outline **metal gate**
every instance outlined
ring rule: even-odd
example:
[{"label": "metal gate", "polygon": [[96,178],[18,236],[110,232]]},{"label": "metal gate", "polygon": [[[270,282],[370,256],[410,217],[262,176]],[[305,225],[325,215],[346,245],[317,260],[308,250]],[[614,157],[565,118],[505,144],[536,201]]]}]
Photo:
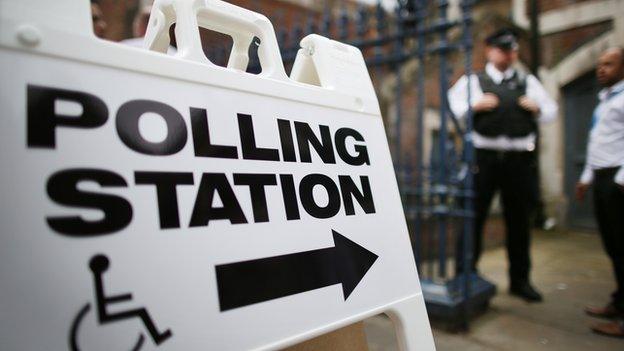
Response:
[{"label": "metal gate", "polygon": [[[475,0],[398,0],[394,10],[389,11],[380,4],[353,8],[354,2],[342,3],[340,8],[327,8],[320,13],[311,10],[304,20],[295,20],[293,26],[285,29],[279,15],[271,19],[277,24],[277,35],[286,67],[291,67],[299,47],[299,40],[309,33],[317,33],[356,46],[362,50],[382,103],[394,165],[411,236],[414,255],[417,263],[424,295],[430,317],[447,321],[460,328],[467,328],[469,315],[486,306],[495,292],[495,287],[475,274],[457,272],[454,265],[457,259],[464,260],[464,267],[468,267],[472,257],[471,239],[473,230],[473,175],[474,151],[471,139],[472,123],[472,110],[460,124],[450,110],[447,98],[451,69],[458,66],[468,75],[472,69],[472,56],[471,11]],[[214,53],[213,60],[224,62],[229,48]],[[260,72],[259,64],[251,52],[250,72]],[[383,90],[390,85],[390,99],[383,99]],[[460,239],[467,243],[459,252],[457,243]],[[450,6],[454,6],[454,18],[449,17]],[[433,109],[428,101],[438,101]],[[257,12],[266,13],[260,5]]]}]

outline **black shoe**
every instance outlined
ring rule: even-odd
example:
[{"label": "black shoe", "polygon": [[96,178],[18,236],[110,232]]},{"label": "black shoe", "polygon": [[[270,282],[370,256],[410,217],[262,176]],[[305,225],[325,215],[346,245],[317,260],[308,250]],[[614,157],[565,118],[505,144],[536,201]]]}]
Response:
[{"label": "black shoe", "polygon": [[606,323],[602,323],[591,326],[592,331],[599,334],[614,337],[620,338],[624,338],[624,319],[620,319]]},{"label": "black shoe", "polygon": [[510,288],[510,294],[517,296],[523,299],[528,302],[539,302],[543,301],[542,295],[538,292],[528,283],[523,283],[519,284],[512,284]]},{"label": "black shoe", "polygon": [[585,308],[585,313],[590,316],[600,318],[609,319],[613,319],[620,318],[624,320],[624,313],[618,310],[613,303],[609,303],[609,304],[603,307],[599,307],[589,306]]}]

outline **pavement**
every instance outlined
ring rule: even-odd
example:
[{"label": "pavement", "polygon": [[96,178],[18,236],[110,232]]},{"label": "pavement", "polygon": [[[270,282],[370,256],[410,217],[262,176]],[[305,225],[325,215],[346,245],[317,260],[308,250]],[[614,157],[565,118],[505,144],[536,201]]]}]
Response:
[{"label": "pavement", "polygon": [[[593,323],[601,321],[585,315],[582,310],[587,303],[601,306],[608,302],[609,296],[615,285],[610,263],[604,251],[598,234],[571,232],[537,232],[533,234],[532,253],[533,266],[532,277],[535,286],[544,294],[545,302],[538,304],[530,304],[509,295],[508,290],[506,253],[503,247],[488,250],[482,256],[479,269],[484,277],[497,285],[499,293],[491,302],[489,310],[472,320],[469,331],[464,333],[454,333],[438,328],[432,329],[438,351],[451,350],[471,351],[476,350],[594,350],[607,351],[624,350],[624,339],[605,337],[592,333],[588,327]],[[364,320],[369,351],[389,351],[398,349],[391,321],[384,314]]]}]

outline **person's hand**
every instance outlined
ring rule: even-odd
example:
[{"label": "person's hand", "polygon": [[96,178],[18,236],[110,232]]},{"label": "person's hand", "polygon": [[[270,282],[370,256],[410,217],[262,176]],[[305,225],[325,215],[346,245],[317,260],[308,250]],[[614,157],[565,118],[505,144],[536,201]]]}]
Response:
[{"label": "person's hand", "polygon": [[540,110],[539,106],[536,102],[525,95],[523,95],[518,99],[518,103],[520,107],[521,107],[525,110],[530,112],[536,116],[539,114]]},{"label": "person's hand", "polygon": [[575,187],[575,196],[577,201],[579,202],[583,202],[590,185],[585,183],[578,182]]},{"label": "person's hand", "polygon": [[491,93],[485,93],[482,98],[478,101],[477,101],[473,107],[474,112],[485,112],[494,110],[499,104],[499,99],[495,94]]}]

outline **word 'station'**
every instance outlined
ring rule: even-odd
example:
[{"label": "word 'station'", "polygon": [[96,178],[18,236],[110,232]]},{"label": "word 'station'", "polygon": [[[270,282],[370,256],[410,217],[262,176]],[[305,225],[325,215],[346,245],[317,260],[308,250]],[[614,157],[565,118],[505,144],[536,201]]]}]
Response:
[{"label": "word 'station'", "polygon": [[[365,175],[338,175],[334,178],[324,174],[312,173],[301,176],[290,173],[201,173],[146,170],[134,170],[134,186],[154,186],[161,229],[173,229],[182,227],[177,194],[178,186],[191,186],[198,183],[195,200],[188,218],[188,227],[208,226],[211,221],[226,220],[232,224],[257,223],[270,221],[266,190],[275,186],[281,193],[281,201],[271,201],[270,206],[282,206],[284,220],[301,220],[301,207],[311,217],[325,219],[339,214],[356,215],[356,203],[367,214],[376,213],[369,177]],[[340,161],[351,166],[370,166],[370,160],[364,137],[355,129],[344,127],[331,131],[327,125],[318,125],[318,133],[308,123],[276,118],[280,149],[264,148],[257,146],[252,115],[237,113],[237,118],[240,147],[232,145],[218,145],[211,142],[209,120],[206,109],[190,107],[189,114],[194,157],[293,163],[313,163],[313,151],[324,164],[335,164]],[[47,222],[51,229],[63,235],[75,237],[103,235],[118,232],[130,224],[133,216],[133,208],[130,202],[122,196],[83,190],[78,185],[82,182],[93,182],[104,188],[128,188],[128,180],[113,170],[84,167],[58,170],[49,176],[46,185],[48,196],[57,204],[71,207],[101,210],[104,215],[98,220],[87,220],[80,216],[47,216]],[[103,127],[109,119],[109,110],[105,102],[95,95],[84,92],[32,85],[27,86],[27,144],[28,148],[57,149],[57,128],[73,128],[86,129]],[[185,117],[172,106],[153,100],[130,100],[120,105],[115,116],[115,125],[118,138],[129,150],[143,155],[165,157],[177,154],[187,145],[189,134]],[[167,133],[162,141],[147,140],[141,133],[139,120],[147,113],[159,116],[166,125]],[[81,106],[81,114],[69,116],[58,112],[55,106],[59,102],[69,102]],[[235,187],[247,187],[250,199],[240,199],[236,194]],[[243,212],[242,201],[249,201],[253,212],[251,218]],[[326,199],[319,201],[314,195],[317,187],[326,191]],[[217,195],[221,203],[215,206]]]}]

